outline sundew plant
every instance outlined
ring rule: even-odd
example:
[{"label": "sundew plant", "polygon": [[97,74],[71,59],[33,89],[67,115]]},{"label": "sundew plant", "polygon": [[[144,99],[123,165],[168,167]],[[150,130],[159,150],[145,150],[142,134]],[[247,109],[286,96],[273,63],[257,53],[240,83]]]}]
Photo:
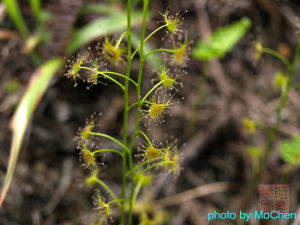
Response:
[{"label": "sundew plant", "polygon": [[[181,28],[182,18],[177,14],[173,16],[168,12],[162,14],[163,24],[147,36],[145,32],[149,5],[149,0],[143,0],[143,17],[140,38],[140,46],[133,51],[131,46],[132,36],[131,26],[132,0],[127,1],[127,31],[120,35],[116,40],[108,37],[94,49],[89,49],[86,54],[69,61],[68,69],[66,74],[76,85],[79,80],[83,80],[87,84],[87,88],[103,86],[103,80],[110,85],[115,84],[124,92],[123,141],[103,133],[97,127],[96,117],[92,116],[86,123],[84,127],[80,128],[76,138],[80,152],[80,157],[85,168],[90,169],[92,174],[85,182],[89,185],[99,185],[100,189],[95,198],[96,205],[101,213],[101,221],[109,221],[114,217],[113,212],[119,210],[120,214],[120,224],[133,224],[133,208],[139,193],[143,186],[147,185],[153,176],[153,169],[176,175],[180,172],[180,159],[178,150],[174,140],[164,143],[154,143],[147,134],[148,129],[142,130],[142,123],[153,123],[159,126],[168,114],[169,109],[175,102],[175,93],[181,85],[180,78],[184,74],[189,51],[189,43]],[[119,158],[122,165],[121,191],[120,197],[102,180],[98,178],[98,173],[101,169],[101,165],[96,159],[105,153],[114,154],[116,158]],[[165,61],[161,67],[161,71],[157,71],[157,76],[154,80],[150,90],[143,90],[144,63],[150,55],[159,53],[164,51]],[[145,54],[144,44],[161,29],[166,31],[173,48],[159,48]],[[120,147],[115,149],[102,149],[96,141],[95,137],[109,139]],[[107,69],[109,64],[117,64],[124,65],[126,61],[126,74],[118,73]],[[131,61],[139,57],[139,67],[137,79],[133,75],[131,69]],[[128,136],[128,121],[131,116],[135,117],[135,128],[132,136]],[[135,102],[129,102],[128,93],[131,88],[136,89],[136,98]],[[127,51],[124,47],[127,43]]]}]

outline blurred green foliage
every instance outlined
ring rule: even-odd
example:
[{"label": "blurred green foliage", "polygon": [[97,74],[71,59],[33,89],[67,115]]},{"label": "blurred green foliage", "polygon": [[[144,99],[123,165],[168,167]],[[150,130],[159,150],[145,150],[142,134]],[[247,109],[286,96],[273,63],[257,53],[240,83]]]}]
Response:
[{"label": "blurred green foliage", "polygon": [[201,60],[208,61],[215,58],[220,58],[224,56],[227,52],[231,51],[236,44],[245,34],[249,29],[251,25],[251,21],[247,18],[242,18],[242,19],[230,25],[223,27],[218,28],[215,32],[212,33],[208,40],[199,40],[196,45],[192,52],[192,56],[197,59]]},{"label": "blurred green foliage", "polygon": [[20,88],[21,86],[18,80],[17,79],[13,79],[11,80],[6,84],[5,88],[5,92],[9,94],[11,94],[17,92]]},{"label": "blurred green foliage", "polygon": [[300,135],[296,135],[290,140],[286,140],[281,142],[280,147],[280,155],[281,157],[284,161],[293,165],[300,165]]}]

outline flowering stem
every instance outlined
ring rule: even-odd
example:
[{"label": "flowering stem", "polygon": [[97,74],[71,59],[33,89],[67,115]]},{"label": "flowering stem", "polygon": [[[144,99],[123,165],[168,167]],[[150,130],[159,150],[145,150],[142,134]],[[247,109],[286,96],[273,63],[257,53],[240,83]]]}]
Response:
[{"label": "flowering stem", "polygon": [[107,152],[111,152],[116,153],[122,156],[123,158],[123,153],[117,150],[111,149],[103,149],[99,150],[93,151],[94,154],[98,153]]},{"label": "flowering stem", "polygon": [[[127,179],[126,175],[127,171],[127,152],[131,154],[130,150],[127,147],[127,140],[128,118],[128,91],[129,81],[131,66],[131,18],[132,4],[132,0],[128,0],[127,3],[127,50],[128,58],[126,70],[126,77],[129,78],[125,80],[124,99],[124,112],[123,133],[123,142],[124,148],[123,148],[122,169],[122,189],[121,193],[122,199],[126,199],[126,185]],[[125,205],[123,201],[121,204],[121,213],[120,224],[123,225],[125,224]]]},{"label": "flowering stem", "polygon": [[[288,95],[289,92],[292,86],[292,84],[291,83],[295,73],[295,68],[300,52],[300,43],[299,41],[297,48],[292,64],[288,63],[289,67],[289,73],[285,87],[282,90],[280,98],[280,104],[276,114],[275,122],[271,130],[270,130],[266,146],[263,155],[256,173],[254,173],[249,184],[244,198],[242,203],[242,207],[245,207],[244,206],[248,200],[249,197],[258,181],[260,177],[260,175],[265,166],[265,165],[273,147],[273,142],[275,135],[277,132],[279,124],[281,120],[281,116],[283,108],[285,107]],[[268,52],[273,55],[275,54]]]},{"label": "flowering stem", "polygon": [[141,83],[143,71],[143,66],[145,58],[144,57],[144,43],[145,37],[146,23],[148,11],[149,4],[149,0],[144,0],[143,11],[143,18],[141,35],[140,44],[140,59],[139,70],[137,86],[137,93],[138,105],[136,123],[135,131],[133,136],[131,140],[130,146],[129,161],[130,169],[132,177],[131,178],[130,198],[129,201],[129,212],[128,225],[132,225],[133,214],[133,203],[135,179],[134,180],[133,160],[132,156],[133,148],[137,134],[138,134],[140,122],[141,112],[142,103],[141,98]]},{"label": "flowering stem", "polygon": [[276,114],[275,122],[273,127],[270,133],[268,142],[266,148],[263,158],[262,162],[263,164],[261,165],[264,165],[266,161],[267,157],[268,157],[273,145],[273,140],[278,128],[281,118],[282,111],[285,106],[287,99],[287,97],[292,85],[291,83],[295,73],[295,68],[297,61],[299,57],[300,51],[300,43],[299,41],[292,65],[288,63],[289,67],[289,74],[287,80],[287,82],[282,91],[280,99],[280,104]]},{"label": "flowering stem", "polygon": [[[160,27],[155,30],[149,35],[148,36],[144,41],[145,42],[158,31],[167,26],[167,24],[164,25]],[[140,45],[134,52],[131,57],[131,59],[133,59],[135,55],[138,51],[140,49]]]},{"label": "flowering stem", "polygon": [[121,203],[120,205],[119,201],[117,201],[118,199],[112,190],[102,181],[97,178],[96,181],[96,182],[106,190],[116,202],[117,203],[119,207],[121,207]]},{"label": "flowering stem", "polygon": [[122,143],[116,139],[112,137],[109,135],[101,133],[95,132],[88,132],[88,134],[92,134],[91,135],[104,137],[113,141],[119,145],[127,151],[129,152],[129,149]]},{"label": "flowering stem", "polygon": [[175,53],[176,50],[172,49],[164,49],[160,48],[162,49],[156,49],[150,52],[146,55],[145,56],[144,58],[146,59],[147,57],[155,53],[160,52],[166,52]]}]

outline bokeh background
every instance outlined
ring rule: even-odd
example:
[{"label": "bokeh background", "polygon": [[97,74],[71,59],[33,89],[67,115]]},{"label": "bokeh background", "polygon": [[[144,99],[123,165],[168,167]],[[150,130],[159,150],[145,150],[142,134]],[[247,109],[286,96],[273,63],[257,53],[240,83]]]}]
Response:
[{"label": "bokeh background", "polygon": [[[149,125],[151,138],[160,141],[166,136],[178,138],[178,145],[182,158],[182,171],[178,177],[158,173],[155,180],[140,199],[145,202],[150,198],[148,192],[156,203],[163,207],[167,216],[165,224],[179,225],[236,224],[236,221],[207,221],[207,212],[234,210],[238,209],[252,175],[255,162],[247,152],[247,146],[264,146],[267,140],[265,131],[259,130],[254,134],[248,134],[242,124],[242,118],[249,118],[270,127],[273,123],[280,96],[280,89],[274,87],[273,80],[277,71],[287,72],[286,67],[273,57],[264,55],[260,60],[255,60],[255,44],[258,40],[264,45],[277,51],[289,59],[292,59],[299,37],[300,25],[300,4],[298,0],[275,1],[270,0],[181,0],[163,1],[151,0],[150,5],[151,14],[147,26],[147,34],[155,29],[163,18],[158,12],[164,13],[168,9],[170,14],[183,13],[183,28],[193,49],[197,40],[206,37],[218,27],[227,25],[244,17],[248,17],[252,23],[251,29],[225,57],[205,62],[190,57],[185,70],[188,73],[180,78],[184,88],[178,88],[177,99],[182,99],[179,103],[172,106],[162,126]],[[37,108],[24,139],[23,145],[8,194],[0,213],[0,225],[49,225],[90,224],[99,218],[99,212],[93,208],[94,190],[86,187],[84,181],[89,172],[81,167],[74,137],[78,129],[93,112],[104,113],[99,120],[100,131],[122,138],[122,116],[123,104],[122,93],[112,84],[94,86],[87,91],[86,84],[79,81],[77,88],[73,87],[73,82],[64,76],[66,69],[62,68],[51,81],[50,85]],[[34,59],[24,49],[25,42],[4,9],[1,1],[0,21],[0,179],[4,181],[11,143],[11,132],[9,124],[15,109],[37,65]],[[42,62],[55,56],[71,57],[66,50],[74,32],[97,19],[108,17],[105,12],[83,12],[84,7],[92,3],[108,4],[117,14],[125,10],[126,1],[43,0],[42,7],[49,17],[45,29],[50,35],[47,40],[35,47],[35,51]],[[300,92],[293,89],[289,94],[287,106],[283,112],[283,118],[274,141],[274,146],[266,167],[260,177],[259,184],[280,183],[285,165],[280,157],[278,149],[280,141],[299,134]],[[115,191],[119,191],[121,161],[108,154],[100,171],[100,177],[110,184]],[[294,169],[289,180],[290,188],[290,209],[297,212],[299,203],[299,170]],[[37,32],[37,26],[33,14],[27,1],[18,1],[25,21],[32,33]],[[153,66],[146,62],[143,90],[151,88],[151,80],[157,75]],[[164,32],[160,32],[148,42],[153,47],[158,48],[169,44]],[[245,210],[258,210],[258,185],[248,199]],[[104,36],[99,36],[76,51],[74,56],[104,40]],[[132,73],[136,78],[138,70],[138,59],[134,59],[132,66]],[[125,71],[126,64],[122,63],[111,68],[120,72]],[[134,31],[138,34],[140,30],[140,22],[135,20]],[[299,82],[300,64],[296,68],[295,83]],[[134,129],[134,118],[129,120],[129,131]],[[116,38],[124,31],[120,29],[111,36]],[[295,221],[285,221],[279,224],[300,224]],[[101,140],[102,146],[110,146],[108,142]],[[259,224],[259,221],[250,221],[246,224]],[[141,3],[137,3],[136,9],[141,10]],[[135,96],[134,90],[128,95]],[[134,224],[139,224],[137,216]],[[113,224],[119,221],[115,218]]]}]

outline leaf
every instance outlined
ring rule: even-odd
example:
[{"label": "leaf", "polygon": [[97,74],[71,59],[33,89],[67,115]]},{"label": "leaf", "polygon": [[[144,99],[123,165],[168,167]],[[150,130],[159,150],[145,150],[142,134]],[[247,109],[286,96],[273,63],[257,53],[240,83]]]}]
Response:
[{"label": "leaf", "polygon": [[242,18],[242,19],[230,25],[223,27],[218,28],[215,32],[213,32],[208,40],[199,40],[195,48],[193,49],[192,54],[193,57],[200,60],[208,61],[214,58],[220,58],[224,56],[228,52],[232,50],[232,49],[237,43],[245,34],[249,29],[251,25],[251,21],[247,18]]},{"label": "leaf", "polygon": [[18,3],[16,0],[3,0],[4,3],[6,7],[8,13],[15,25],[20,32],[23,37],[25,38],[29,36],[29,32],[27,27],[22,16]]},{"label": "leaf", "polygon": [[283,160],[293,165],[300,165],[300,135],[295,135],[292,140],[286,140],[281,142],[280,147],[280,155]]},{"label": "leaf", "polygon": [[[73,34],[72,39],[69,45],[68,44],[67,52],[69,53],[73,53],[76,49],[94,39],[100,36],[107,35],[116,32],[123,31],[126,29],[127,25],[127,17],[125,12],[121,12],[123,13],[117,13],[113,15],[106,17],[97,19],[80,29]],[[142,13],[138,12],[133,12],[132,15],[132,24],[137,23],[141,21],[142,17]]]},{"label": "leaf", "polygon": [[111,5],[100,3],[88,3],[90,4],[87,4],[81,9],[80,13],[84,14],[91,13],[95,13],[104,14],[115,15],[117,13],[122,13],[121,9],[120,8],[115,6],[116,5]]},{"label": "leaf", "polygon": [[37,23],[41,23],[42,21],[43,16],[42,15],[41,4],[40,0],[30,0],[30,3],[31,9],[34,15],[37,22]]},{"label": "leaf", "polygon": [[18,106],[11,122],[11,128],[13,132],[12,142],[9,161],[5,179],[1,193],[0,198],[0,209],[6,196],[12,177],[22,143],[24,135],[34,110],[37,105],[45,92],[50,81],[52,77],[58,69],[62,66],[63,62],[62,58],[56,58],[47,62],[35,71],[31,78],[26,91],[21,100]]}]

